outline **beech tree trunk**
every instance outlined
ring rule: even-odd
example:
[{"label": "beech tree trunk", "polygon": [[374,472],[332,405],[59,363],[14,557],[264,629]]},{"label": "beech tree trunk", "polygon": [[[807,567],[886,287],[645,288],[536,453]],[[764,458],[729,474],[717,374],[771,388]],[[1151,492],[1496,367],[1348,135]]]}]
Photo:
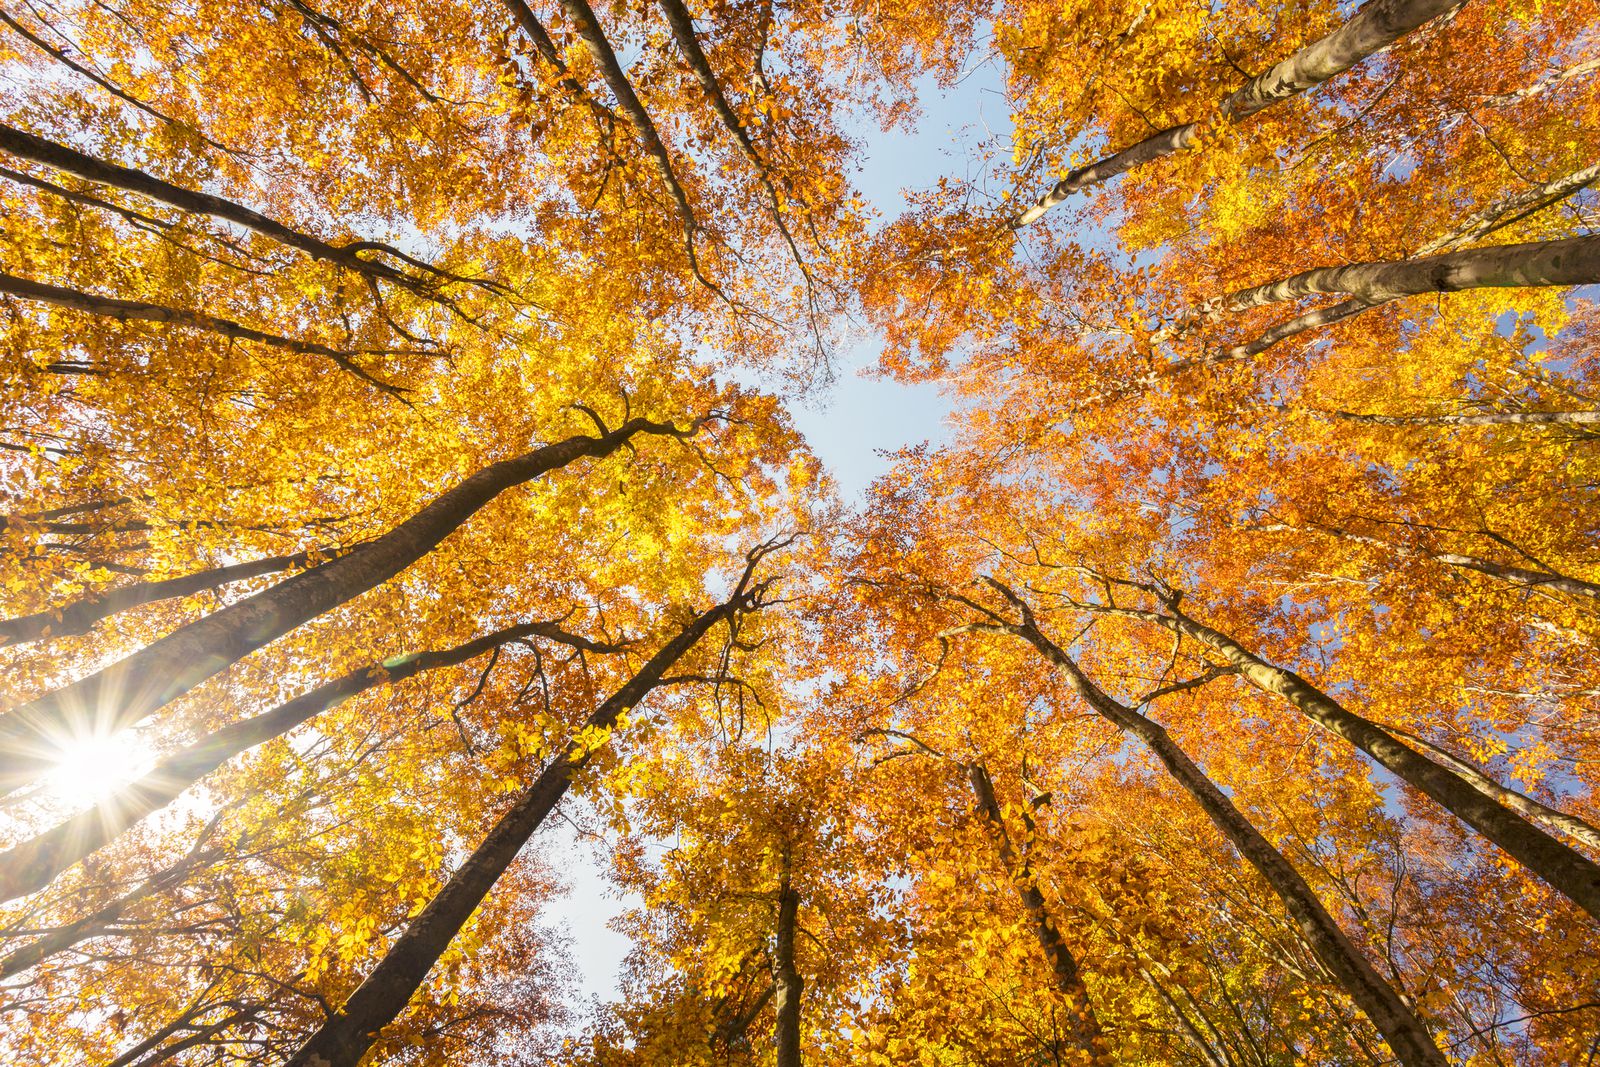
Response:
[{"label": "beech tree trunk", "polygon": [[1600,919],[1600,866],[1535,825],[1511,809],[1410,748],[1382,728],[1347,709],[1295,673],[1262,660],[1225,635],[1167,606],[1171,614],[1090,605],[1087,610],[1144,619],[1186,636],[1213,650],[1259,690],[1281,697],[1314,722],[1352,743],[1412,788],[1422,792],[1490,840],[1596,919]]},{"label": "beech tree trunk", "polygon": [[[1449,232],[1420,247],[1410,260],[1432,256],[1454,245],[1480,240],[1492,233],[1565,199],[1600,180],[1600,164],[1595,164],[1509,196],[1481,210]],[[1166,374],[1176,373],[1198,365],[1208,365],[1252,358],[1263,353],[1282,341],[1317,328],[1340,322],[1373,309],[1388,301],[1372,302],[1359,297],[1307,312],[1277,324],[1250,341],[1235,345],[1200,359],[1178,361],[1163,369]]]},{"label": "beech tree trunk", "polygon": [[798,894],[793,890],[788,860],[786,856],[779,887],[773,968],[774,980],[776,1067],[801,1067],[802,1062],[800,1037],[801,1003],[804,982],[796,966],[795,947],[798,917]]},{"label": "beech tree trunk", "polygon": [[145,321],[177,325],[215,334],[228,339],[252,342],[300,354],[325,357],[344,370],[390,395],[401,395],[403,390],[374,376],[355,362],[353,353],[312,342],[289,338],[248,327],[233,321],[204,313],[89,293],[0,272],[0,293],[49,304],[119,321]]},{"label": "beech tree trunk", "polygon": [[107,932],[132,906],[149,897],[181,883],[193,870],[211,863],[222,855],[221,849],[200,849],[207,836],[202,834],[201,839],[183,859],[147,879],[132,890],[84,917],[66,925],[44,932],[35,940],[0,959],[0,978],[8,978],[34,966],[50,956],[68,949],[74,945]]},{"label": "beech tree trunk", "polygon": [[1589,235],[1561,240],[1486,247],[1395,261],[1378,261],[1315,269],[1229,295],[1225,308],[1234,311],[1320,294],[1348,294],[1371,306],[1411,295],[1453,292],[1482,287],[1528,287],[1582,285],[1600,282],[1600,235]]},{"label": "beech tree trunk", "polygon": [[[1466,0],[1372,0],[1337,30],[1298,51],[1226,98],[1217,110],[1214,121],[1240,120],[1303,92],[1347,70],[1429,22],[1460,6]],[[1133,168],[1188,148],[1203,125],[1198,122],[1168,128],[1112,155],[1071,172],[1030,207],[1011,220],[1013,229],[1027,226],[1070,195],[1106,181]]]},{"label": "beech tree trunk", "polygon": [[1392,731],[1430,753],[1480,791],[1515,811],[1568,835],[1600,853],[1600,829],[1582,819],[1500,784],[1478,766],[1413,733],[1390,727]]},{"label": "beech tree trunk", "polygon": [[[289,1061],[288,1067],[355,1067],[382,1028],[399,1015],[444,950],[569,787],[572,776],[587,763],[593,753],[574,738],[549,762],[534,783],[522,791],[484,840],[400,936],[362,984]],[[583,727],[610,730],[622,713],[636,705],[660,682],[665,673],[716,624],[752,607],[751,597],[742,581],[729,599],[704,612],[650,658],[633,677],[589,716]]]},{"label": "beech tree trunk", "polygon": [[[594,12],[584,0],[560,0],[561,6],[579,37],[584,43],[624,115],[628,118],[679,211],[686,233],[698,230],[698,223],[685,191],[678,178],[670,156],[651,117],[628,79],[610,42],[606,37]],[[506,0],[515,14],[517,0]]]},{"label": "beech tree trunk", "polygon": [[[1588,599],[1600,599],[1600,584],[1546,570],[1540,570],[1503,564],[1475,556],[1457,553],[1432,552],[1400,545],[1378,538],[1361,535],[1333,526],[1314,524],[1312,528],[1340,539],[1379,547],[1404,556],[1427,558],[1450,566],[1476,571],[1512,585],[1525,588],[1551,590]],[[1257,528],[1265,531],[1294,530],[1298,528],[1285,525],[1270,525]]]},{"label": "beech tree trunk", "polygon": [[0,717],[0,789],[13,790],[47,770],[62,745],[77,737],[117,731],[134,724],[242,658],[310,620],[387,581],[427,553],[500,493],[581,459],[607,457],[640,433],[684,436],[693,432],[637,417],[598,437],[577,435],[484,468],[448,490],[392,530],[344,555],[315,567],[187,625],[94,674],[38,698]]},{"label": "beech tree trunk", "polygon": [[1104,1062],[1105,1053],[1102,1032],[1076,960],[1062,937],[1026,858],[1018,855],[1011,841],[987,769],[978,763],[967,766],[967,775],[975,796],[977,809],[985,822],[1007,876],[1012,882],[1044,955],[1052,970],[1055,989],[1066,999],[1071,1011],[1068,1040],[1073,1048],[1086,1054],[1096,1063]]},{"label": "beech tree trunk", "polygon": [[609,138],[615,126],[617,116],[590,93],[572,74],[547,30],[524,0],[503,0],[530,39],[544,62],[556,71],[560,85],[577,99],[585,104],[597,121],[600,131]]},{"label": "beech tree trunk", "polygon": [[45,887],[51,880],[173,800],[205,776],[240,753],[290,731],[315,716],[371,688],[408,679],[423,672],[466,662],[518,639],[539,636],[595,652],[616,652],[621,646],[599,644],[564,632],[552,623],[536,622],[511,627],[445,650],[418,653],[353,671],[258,716],[223,727],[159,762],[149,773],[92,807],[0,854],[0,903]]},{"label": "beech tree trunk", "polygon": [[1100,690],[1065,652],[1037,629],[1028,613],[1023,624],[998,627],[1025,639],[1062,672],[1070,688],[1108,721],[1140,738],[1279,896],[1296,925],[1322,963],[1383,1035],[1397,1059],[1408,1067],[1448,1067],[1448,1063],[1423,1024],[1344,933],[1303,878],[1158,724]]},{"label": "beech tree trunk", "polygon": [[[379,243],[364,241],[338,246],[292,228],[254,210],[221,197],[180,187],[141,171],[101,160],[69,147],[0,123],[0,151],[97,183],[140,194],[183,211],[217,218],[243,227],[317,258],[373,278],[394,282],[415,288],[418,280],[386,264],[361,258],[357,253],[363,250],[379,250],[398,255],[397,251]],[[450,277],[405,256],[413,264],[444,277]]]},{"label": "beech tree trunk", "polygon": [[1473,426],[1506,425],[1557,426],[1564,425],[1600,425],[1600,411],[1549,411],[1473,413],[1426,415],[1397,415],[1369,414],[1340,411],[1331,414],[1340,419],[1373,425],[1396,426]]},{"label": "beech tree trunk", "polygon": [[117,613],[151,603],[184,597],[232,583],[301,566],[308,560],[309,552],[299,552],[207,569],[187,575],[150,582],[141,582],[75,601],[64,606],[0,622],[0,645],[10,645],[64,636],[80,635],[88,632],[99,622]]}]

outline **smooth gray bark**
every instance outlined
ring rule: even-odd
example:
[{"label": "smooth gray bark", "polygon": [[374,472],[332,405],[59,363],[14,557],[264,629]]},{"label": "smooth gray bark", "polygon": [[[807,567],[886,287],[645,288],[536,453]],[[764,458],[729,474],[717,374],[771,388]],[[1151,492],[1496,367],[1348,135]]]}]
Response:
[{"label": "smooth gray bark", "polygon": [[1560,240],[1485,247],[1404,260],[1371,262],[1315,269],[1233,293],[1225,301],[1226,310],[1235,311],[1315,295],[1344,294],[1374,305],[1408,296],[1429,293],[1446,293],[1478,288],[1564,286],[1600,283],[1600,235],[1588,235]]},{"label": "smooth gray bark", "polygon": [[1339,419],[1373,425],[1396,426],[1479,426],[1502,425],[1557,426],[1564,425],[1600,425],[1600,411],[1550,411],[1473,413],[1426,415],[1392,415],[1357,413],[1340,411],[1331,413]]},{"label": "smooth gray bark", "polygon": [[[1462,5],[1466,0],[1372,0],[1339,29],[1301,49],[1226,98],[1217,110],[1214,121],[1237,121],[1301,93],[1345,71],[1431,21]],[[1013,228],[1026,227],[1069,196],[1138,166],[1183,150],[1192,144],[1203,124],[1197,122],[1168,128],[1114,154],[1070,173],[1010,222]]]}]

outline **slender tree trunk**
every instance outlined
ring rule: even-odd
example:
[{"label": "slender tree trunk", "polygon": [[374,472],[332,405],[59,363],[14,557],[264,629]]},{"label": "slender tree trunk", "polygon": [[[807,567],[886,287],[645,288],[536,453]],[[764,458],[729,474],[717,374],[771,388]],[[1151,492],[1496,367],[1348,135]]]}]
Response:
[{"label": "slender tree trunk", "polygon": [[741,153],[756,172],[771,205],[773,221],[788,246],[797,266],[805,277],[808,285],[813,284],[812,275],[786,219],[783,203],[766,162],[760,156],[749,133],[730,104],[696,35],[692,16],[681,0],[658,0],[680,52],[701,85],[723,125],[733,136]]},{"label": "slender tree trunk", "polygon": [[[1077,663],[1033,625],[1031,613],[1025,610],[1024,624],[999,627],[1031,643],[1040,654],[1059,669],[1071,689],[1108,721],[1140,738],[1280,897],[1296,926],[1328,970],[1383,1035],[1398,1060],[1409,1067],[1447,1067],[1447,1061],[1420,1020],[1347,937],[1303,878],[1158,724],[1109,696],[1084,675]],[[1022,603],[1013,593],[1005,592],[1017,605]]]},{"label": "slender tree trunk", "polygon": [[1369,414],[1339,411],[1330,413],[1339,419],[1373,425],[1394,426],[1474,426],[1507,425],[1558,426],[1565,425],[1600,425],[1600,411],[1557,411],[1501,412],[1466,414],[1402,415]]},{"label": "slender tree trunk", "polygon": [[1228,1062],[1199,1029],[1168,989],[1163,981],[1141,964],[1138,969],[1141,977],[1149,988],[1165,1003],[1177,1021],[1185,1039],[1209,1067],[1228,1067]]},{"label": "slender tree trunk", "polygon": [[1012,882],[1044,955],[1052,970],[1055,990],[1067,1001],[1071,1014],[1068,1037],[1071,1047],[1086,1054],[1095,1063],[1106,1062],[1103,1034],[1076,960],[1062,937],[1026,858],[1018,855],[1011,841],[987,770],[980,763],[967,766],[967,773],[976,801],[976,806],[987,827],[1007,876]]},{"label": "slender tree trunk", "polygon": [[[594,12],[584,0],[559,0],[576,33],[585,45],[622,111],[632,125],[679,212],[686,232],[692,234],[699,226],[684,189],[678,178],[670,156],[651,117],[627,77],[610,42],[606,37]],[[516,0],[506,0],[514,14]]]},{"label": "slender tree trunk", "polygon": [[749,1027],[774,996],[776,988],[774,984],[768,984],[757,995],[753,1002],[742,1011],[715,1028],[711,1038],[712,1045],[720,1044],[726,1048],[744,1040]]},{"label": "slender tree trunk", "polygon": [[[475,851],[399,937],[366,979],[289,1061],[288,1067],[353,1067],[368,1050],[381,1029],[399,1015],[444,950],[568,788],[573,775],[588,763],[593,752],[574,738],[546,766],[534,783],[522,791]],[[586,721],[585,729],[610,730],[622,713],[638,704],[661,680],[664,674],[716,624],[752,608],[748,571],[730,599],[702,613],[645,663],[633,678],[595,710]]]},{"label": "slender tree trunk", "polygon": [[104,934],[134,905],[181,882],[193,870],[211,863],[223,854],[219,849],[202,850],[199,846],[204,843],[206,834],[182,860],[152,876],[129,892],[82,918],[66,925],[43,933],[39,938],[0,959],[0,978],[8,978],[37,965],[45,959],[83,941]]},{"label": "slender tree trunk", "polygon": [[505,4],[533,43],[541,58],[557,73],[559,84],[577,99],[587,106],[596,119],[602,133],[609,136],[615,125],[616,116],[593,96],[572,74],[547,30],[524,0],[504,0]]},{"label": "slender tree trunk", "polygon": [[98,295],[36,281],[0,272],[0,293],[122,321],[146,321],[176,325],[211,333],[228,339],[252,342],[304,355],[315,355],[327,358],[339,367],[389,395],[401,396],[404,390],[373,375],[355,363],[355,354],[318,343],[289,338],[248,327],[233,321],[204,313],[184,310],[151,303]]},{"label": "slender tree trunk", "polygon": [[[287,226],[252,209],[217,196],[182,188],[143,172],[92,157],[67,146],[0,123],[0,150],[19,158],[30,160],[96,183],[145,196],[186,212],[217,218],[235,224],[312,256],[367,276],[416,288],[419,280],[383,263],[361,258],[357,253],[363,250],[378,250],[399,256],[399,252],[376,242],[363,241],[337,246]],[[444,278],[450,276],[402,255],[406,261]]]},{"label": "slender tree trunk", "polygon": [[1316,269],[1230,294],[1226,301],[1226,310],[1237,311],[1312,295],[1345,293],[1371,305],[1425,293],[1445,293],[1483,287],[1524,287],[1580,285],[1600,282],[1600,235],[1589,235],[1561,240],[1494,246],[1395,261],[1379,261]]},{"label": "slender tree trunk", "polygon": [[[1475,571],[1521,588],[1549,590],[1589,599],[1600,599],[1600,584],[1546,570],[1539,570],[1502,564],[1479,557],[1456,553],[1433,552],[1410,548],[1377,538],[1361,535],[1336,527],[1317,524],[1314,529],[1340,539],[1382,548],[1404,556],[1425,558],[1451,566]],[[1258,528],[1269,532],[1296,530],[1292,525],[1271,525]]]},{"label": "slender tree trunk", "polygon": [[166,806],[199,780],[240,753],[286,733],[319,714],[379,685],[396,683],[434,669],[459,664],[498,649],[512,641],[537,636],[597,652],[620,652],[620,646],[598,644],[565,632],[552,623],[536,622],[507,628],[448,649],[399,657],[375,666],[358,669],[260,715],[221,728],[159,762],[149,773],[99,803],[29,840],[19,843],[0,855],[0,903],[42,888],[58,875],[113,840],[153,812]]},{"label": "slender tree trunk", "polygon": [[75,601],[61,607],[0,622],[0,646],[87,633],[99,622],[122,611],[165,600],[185,597],[240,581],[303,566],[311,555],[306,551],[207,569],[183,576],[149,582],[141,582]]},{"label": "slender tree trunk", "polygon": [[1403,737],[1432,755],[1480,791],[1515,811],[1567,835],[1600,853],[1600,829],[1584,820],[1502,785],[1476,765],[1413,733],[1390,727],[1390,731]]},{"label": "slender tree trunk", "polygon": [[[1450,232],[1427,243],[1409,257],[1409,261],[1432,256],[1454,245],[1480,240],[1499,229],[1508,226],[1568,197],[1600,180],[1600,164],[1594,164],[1503,199],[1480,211]],[[1162,373],[1172,374],[1200,365],[1210,365],[1249,359],[1261,354],[1288,338],[1351,318],[1380,306],[1389,301],[1372,301],[1358,297],[1307,312],[1277,324],[1250,341],[1227,348],[1198,359],[1178,361],[1165,368]]]},{"label": "slender tree trunk", "polygon": [[1271,664],[1250,653],[1231,638],[1167,605],[1171,614],[1095,605],[1085,610],[1141,618],[1188,637],[1214,651],[1256,688],[1284,699],[1311,720],[1353,744],[1407,784],[1426,795],[1478,831],[1596,919],[1600,919],[1600,866],[1449,770],[1424,757],[1375,724],[1351,712],[1293,672]]},{"label": "slender tree trunk", "polygon": [[0,789],[14,789],[43,774],[63,745],[76,737],[116,731],[136,723],[245,656],[312,619],[387,581],[422,557],[500,493],[584,458],[602,458],[620,449],[637,433],[689,436],[699,424],[687,430],[638,418],[597,437],[577,435],[486,467],[445,492],[395,528],[352,551],[189,624],[101,671],[36,699],[0,717]]},{"label": "slender tree trunk", "polygon": [[[1237,121],[1299,94],[1347,70],[1429,22],[1460,6],[1466,0],[1372,0],[1339,29],[1299,50],[1225,99],[1212,121]],[[1011,220],[1013,229],[1027,226],[1072,194],[1104,182],[1135,167],[1188,148],[1203,126],[1199,122],[1172,127],[1150,136],[1132,146],[1068,174],[1032,206]]]},{"label": "slender tree trunk", "polygon": [[795,948],[798,920],[798,895],[792,887],[789,857],[785,856],[779,889],[773,966],[776,1025],[775,1029],[776,1067],[801,1067],[801,1001],[804,983],[796,965]]}]

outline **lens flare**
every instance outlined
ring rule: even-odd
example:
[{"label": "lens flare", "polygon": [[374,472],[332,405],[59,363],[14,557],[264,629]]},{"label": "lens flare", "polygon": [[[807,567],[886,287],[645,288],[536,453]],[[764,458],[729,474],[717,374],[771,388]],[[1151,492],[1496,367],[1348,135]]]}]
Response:
[{"label": "lens flare", "polygon": [[148,753],[137,739],[125,735],[83,737],[64,747],[48,779],[50,793],[71,805],[81,806],[98,802],[139,775],[148,765]]}]

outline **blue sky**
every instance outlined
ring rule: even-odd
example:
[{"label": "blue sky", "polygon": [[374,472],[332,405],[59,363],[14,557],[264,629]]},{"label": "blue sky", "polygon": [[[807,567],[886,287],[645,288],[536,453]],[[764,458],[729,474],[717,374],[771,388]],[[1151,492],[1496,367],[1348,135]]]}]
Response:
[{"label": "blue sky", "polygon": [[[841,495],[850,503],[859,503],[872,480],[886,471],[891,462],[886,453],[923,442],[940,443],[948,438],[951,404],[935,384],[904,385],[869,374],[877,359],[877,348],[870,337],[839,354],[836,383],[827,392],[791,409],[793,420],[832,475]],[[927,78],[919,89],[923,110],[914,126],[885,133],[865,127],[855,132],[865,147],[856,186],[887,220],[905,208],[904,190],[931,187],[941,175],[964,175],[978,144],[1009,129],[997,65],[974,69],[948,92]],[[541,832],[541,853],[570,885],[569,891],[546,910],[545,922],[567,936],[578,969],[580,1007],[595,998],[605,1002],[616,997],[620,967],[629,947],[627,939],[608,928],[609,921],[638,902],[625,899],[607,884],[593,843],[580,840],[567,822],[558,819]]]}]

